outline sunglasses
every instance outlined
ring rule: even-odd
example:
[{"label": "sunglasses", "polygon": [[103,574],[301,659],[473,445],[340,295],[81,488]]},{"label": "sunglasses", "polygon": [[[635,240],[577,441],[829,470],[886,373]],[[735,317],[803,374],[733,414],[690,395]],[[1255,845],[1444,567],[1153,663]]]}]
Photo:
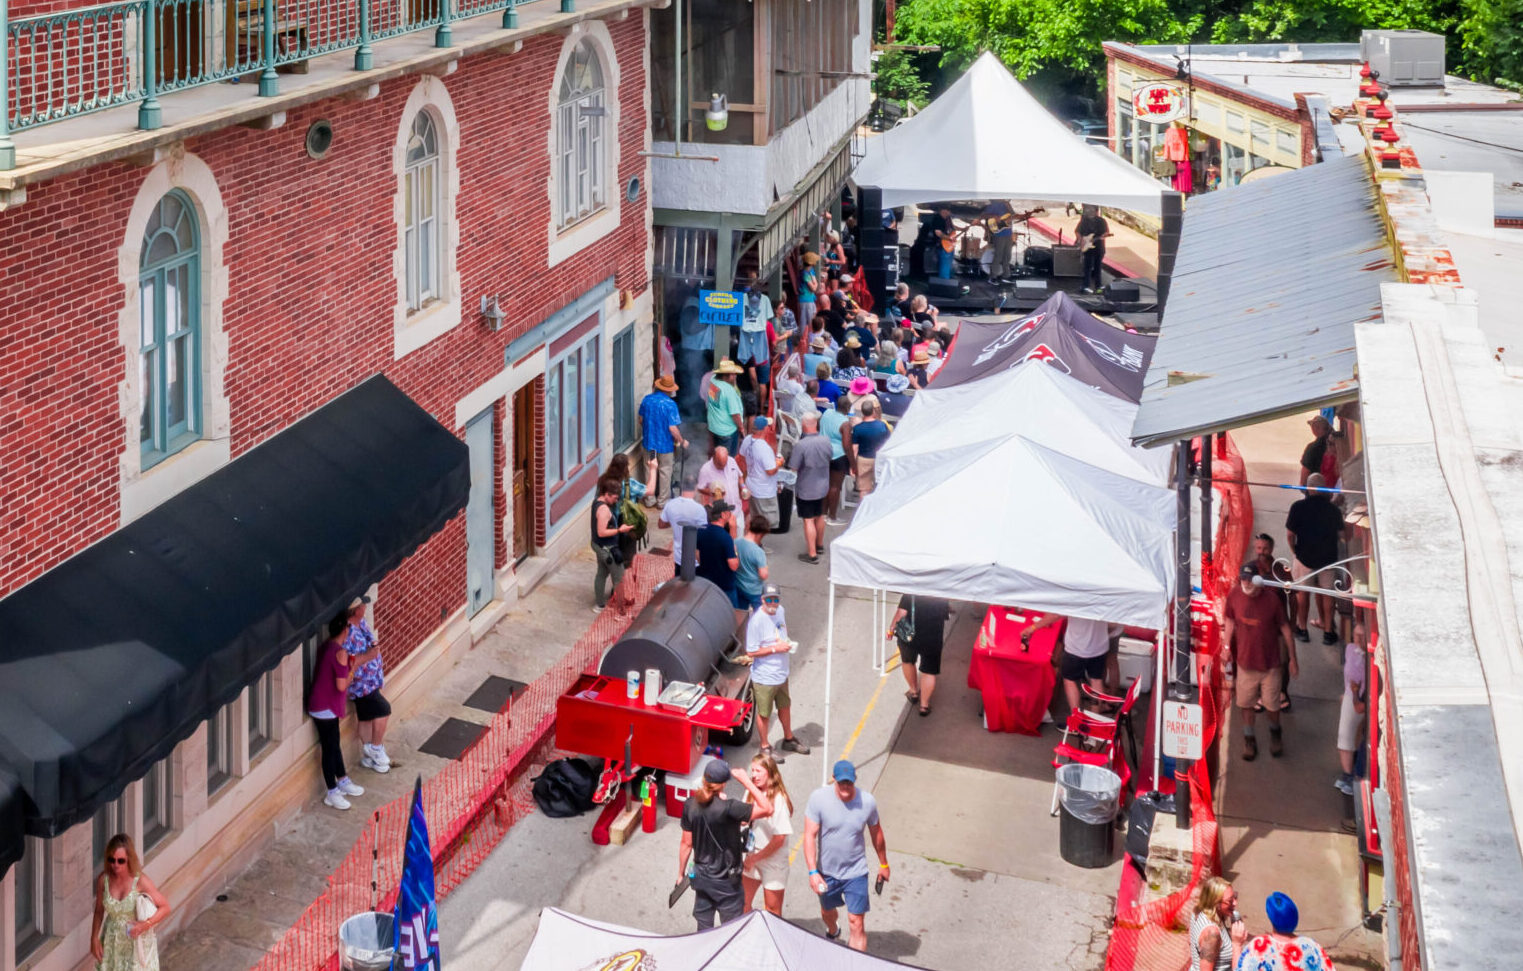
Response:
[{"label": "sunglasses", "polygon": [[125,857],[113,857],[108,859],[109,863],[117,865],[126,865],[129,860]]},{"label": "sunglasses", "polygon": [[780,604],[780,598],[764,598],[762,602],[765,604]]}]

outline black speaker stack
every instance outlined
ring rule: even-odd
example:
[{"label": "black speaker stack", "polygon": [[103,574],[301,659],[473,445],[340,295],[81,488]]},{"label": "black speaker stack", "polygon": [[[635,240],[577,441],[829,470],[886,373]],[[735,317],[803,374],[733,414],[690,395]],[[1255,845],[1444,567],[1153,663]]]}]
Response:
[{"label": "black speaker stack", "polygon": [[885,306],[899,283],[899,254],[897,230],[885,230],[881,188],[873,186],[863,186],[858,189],[857,210],[858,240],[858,258],[864,277],[877,306]]}]

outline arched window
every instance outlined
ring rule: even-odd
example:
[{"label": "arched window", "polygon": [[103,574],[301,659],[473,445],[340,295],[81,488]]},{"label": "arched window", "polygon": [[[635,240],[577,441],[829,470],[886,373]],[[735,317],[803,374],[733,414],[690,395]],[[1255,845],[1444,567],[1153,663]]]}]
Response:
[{"label": "arched window", "polygon": [[440,156],[438,126],[429,111],[419,111],[414,119],[406,150],[404,180],[404,221],[406,296],[408,311],[415,311],[441,296],[441,253],[443,248],[440,213]]},{"label": "arched window", "polygon": [[175,189],[162,197],[152,213],[142,239],[139,276],[140,310],[139,373],[141,392],[140,438],[143,469],[179,450],[201,436],[201,412],[200,229],[195,207],[184,193]]},{"label": "arched window", "polygon": [[607,162],[604,73],[598,54],[589,39],[583,38],[572,51],[560,80],[557,117],[557,181],[559,189],[557,225],[563,227],[603,208],[606,202],[605,173]]}]

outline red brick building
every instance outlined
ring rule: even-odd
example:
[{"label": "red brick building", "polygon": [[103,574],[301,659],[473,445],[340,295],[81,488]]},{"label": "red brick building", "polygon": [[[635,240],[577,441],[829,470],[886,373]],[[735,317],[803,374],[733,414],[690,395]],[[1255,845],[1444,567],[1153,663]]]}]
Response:
[{"label": "red brick building", "polygon": [[[460,4],[448,38],[437,37],[433,7],[360,36],[333,27],[353,6],[281,5],[274,58],[262,63],[264,37],[249,3],[232,0],[162,6],[149,43],[143,2],[71,14],[73,3],[10,1],[10,93],[0,148],[0,598],[71,570],[71,560],[220,471],[241,469],[255,449],[380,374],[469,447],[470,498],[393,570],[369,580],[394,703],[404,715],[409,687],[465,649],[528,585],[585,542],[585,511],[598,470],[635,439],[634,405],[649,386],[652,356],[646,3]],[[295,638],[273,670],[248,670],[241,695],[214,712],[151,768],[79,796],[71,810],[94,818],[42,839],[35,779],[0,755],[0,800],[22,808],[25,853],[0,880],[0,968],[74,968],[88,952],[91,872],[98,870],[104,835],[132,832],[185,920],[224,873],[247,860],[269,822],[314,793],[317,767],[302,702],[303,655]],[[28,645],[0,642],[0,667]],[[357,70],[355,43],[366,41],[370,66]]]}]

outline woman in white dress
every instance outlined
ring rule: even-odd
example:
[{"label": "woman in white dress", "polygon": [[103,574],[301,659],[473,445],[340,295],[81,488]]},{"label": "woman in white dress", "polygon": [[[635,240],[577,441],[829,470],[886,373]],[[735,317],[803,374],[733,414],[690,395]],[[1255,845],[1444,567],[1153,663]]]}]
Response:
[{"label": "woman in white dress", "polygon": [[751,828],[753,849],[746,854],[742,876],[745,910],[749,912],[758,887],[762,888],[765,909],[780,917],[789,864],[789,850],[786,844],[793,831],[791,825],[792,804],[776,763],[771,756],[759,753],[751,761],[750,774],[755,785],[766,792],[773,805],[771,816],[752,821]]}]

